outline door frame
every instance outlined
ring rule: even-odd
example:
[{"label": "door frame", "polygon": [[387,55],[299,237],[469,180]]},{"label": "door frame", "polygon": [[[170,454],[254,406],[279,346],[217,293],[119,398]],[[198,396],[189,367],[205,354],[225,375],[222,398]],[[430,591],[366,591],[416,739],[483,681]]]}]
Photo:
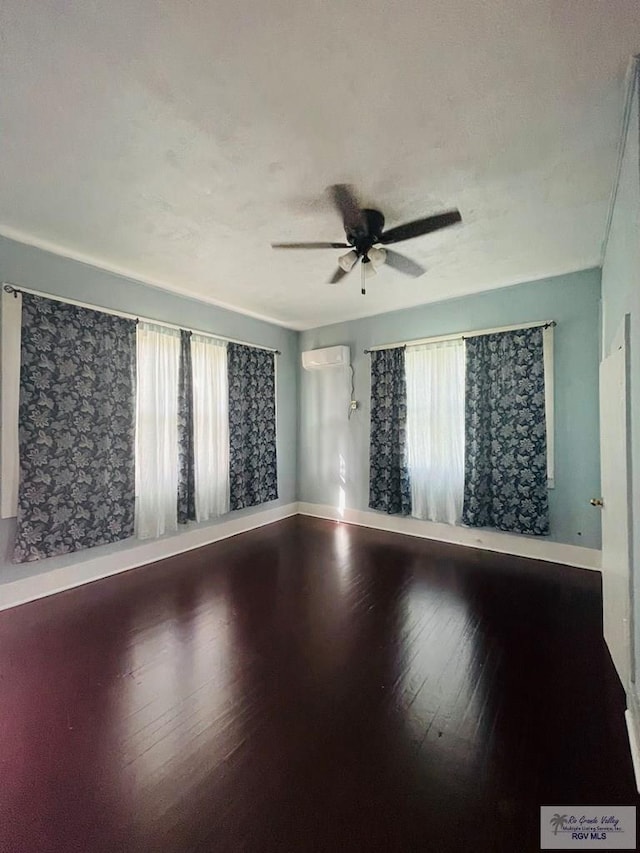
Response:
[{"label": "door frame", "polygon": [[630,325],[631,317],[628,312],[623,318],[613,338],[608,352],[603,352],[603,360],[620,348],[624,350],[625,414],[625,462],[627,475],[626,480],[627,535],[628,587],[629,606],[628,617],[629,649],[629,684],[623,684],[626,693],[633,693],[635,689],[636,674],[635,625],[634,600],[635,593],[634,570],[633,489],[632,467],[631,396],[631,370]]}]

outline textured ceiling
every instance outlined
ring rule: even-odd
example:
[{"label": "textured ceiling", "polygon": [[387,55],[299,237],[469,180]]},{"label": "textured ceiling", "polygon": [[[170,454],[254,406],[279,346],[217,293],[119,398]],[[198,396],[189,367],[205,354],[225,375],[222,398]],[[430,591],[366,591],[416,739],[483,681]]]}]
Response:
[{"label": "textured ceiling", "polygon": [[[637,0],[485,0],[480,4],[461,0],[349,0],[223,0],[108,0],[4,0],[0,14],[0,232],[180,292],[271,318],[295,328],[306,328],[597,265],[615,168],[625,73],[630,56],[640,48],[640,7]],[[324,187],[337,182],[354,183],[365,203],[382,208],[388,226],[457,205],[465,224],[397,247],[429,268],[427,274],[414,281],[383,267],[362,298],[356,274],[336,286],[326,285],[339,251],[273,252],[268,244],[276,240],[340,240],[343,236],[340,220],[328,204]]]}]

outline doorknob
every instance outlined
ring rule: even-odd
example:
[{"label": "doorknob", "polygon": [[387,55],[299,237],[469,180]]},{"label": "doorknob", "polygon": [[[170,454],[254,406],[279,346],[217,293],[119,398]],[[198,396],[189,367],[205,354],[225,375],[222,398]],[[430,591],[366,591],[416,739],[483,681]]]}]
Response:
[{"label": "doorknob", "polygon": [[595,507],[603,507],[604,503],[602,498],[591,498],[590,500],[590,504]]}]

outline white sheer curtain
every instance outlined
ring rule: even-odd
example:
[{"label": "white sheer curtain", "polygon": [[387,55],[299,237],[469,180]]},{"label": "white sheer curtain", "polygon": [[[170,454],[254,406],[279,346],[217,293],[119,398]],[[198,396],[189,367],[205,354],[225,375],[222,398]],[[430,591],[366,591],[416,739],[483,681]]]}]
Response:
[{"label": "white sheer curtain", "polygon": [[194,446],[195,491],[196,516],[198,521],[203,521],[229,512],[229,424],[228,401],[227,349],[225,344],[214,339],[193,334],[191,339],[193,390]]},{"label": "white sheer curtain", "polygon": [[406,348],[405,363],[407,387],[407,439],[412,498],[412,515],[418,518],[454,524],[459,521],[462,510],[464,482],[464,416],[465,372],[464,341],[455,340]]},{"label": "white sheer curtain", "polygon": [[137,536],[143,539],[155,537],[177,530],[178,446],[178,378],[180,354],[180,331],[140,322],[137,328],[137,420],[136,443],[136,484],[138,500],[136,519]]}]

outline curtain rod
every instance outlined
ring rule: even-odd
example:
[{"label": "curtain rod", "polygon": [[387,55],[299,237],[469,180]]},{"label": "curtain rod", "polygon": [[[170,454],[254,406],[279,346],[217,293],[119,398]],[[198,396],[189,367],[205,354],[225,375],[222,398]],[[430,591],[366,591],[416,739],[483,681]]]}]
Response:
[{"label": "curtain rod", "polygon": [[503,332],[542,327],[543,328],[556,327],[556,321],[540,321],[531,323],[501,327],[432,337],[387,344],[377,345],[364,350],[365,354],[384,349],[399,348],[408,346],[412,346],[458,340],[464,340],[468,338]]},{"label": "curtain rod", "polygon": [[145,322],[164,327],[178,330],[182,330],[231,343],[247,346],[271,352],[278,356],[282,352],[273,348],[236,339],[217,334],[189,328],[170,323],[102,307],[72,299],[60,297],[55,295],[33,289],[21,287],[8,283],[3,283],[4,292],[12,293],[16,296],[20,293],[27,293],[60,302],[86,308],[115,316],[134,320],[138,322]]}]

